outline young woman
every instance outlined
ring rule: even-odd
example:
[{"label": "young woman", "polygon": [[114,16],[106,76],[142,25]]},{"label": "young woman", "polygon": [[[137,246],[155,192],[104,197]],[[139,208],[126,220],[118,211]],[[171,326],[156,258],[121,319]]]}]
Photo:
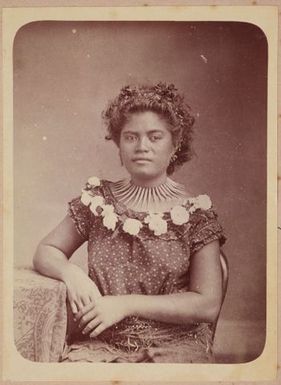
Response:
[{"label": "young woman", "polygon": [[[75,344],[69,342],[62,359],[66,361],[135,362],[212,362],[212,333],[211,326],[219,312],[222,295],[222,282],[220,262],[220,246],[225,239],[208,195],[190,197],[182,184],[177,183],[169,177],[176,168],[191,158],[192,129],[194,121],[189,108],[174,86],[160,83],[152,86],[124,87],[115,100],[110,103],[104,115],[108,130],[107,139],[113,139],[118,147],[122,165],[128,170],[129,178],[115,182],[92,177],[88,181],[80,196],[69,203],[69,212],[61,223],[41,241],[34,257],[34,266],[40,273],[64,281],[67,288],[68,302],[73,313],[76,330],[80,330]],[[88,242],[88,275],[69,261],[71,254],[86,241]]]}]

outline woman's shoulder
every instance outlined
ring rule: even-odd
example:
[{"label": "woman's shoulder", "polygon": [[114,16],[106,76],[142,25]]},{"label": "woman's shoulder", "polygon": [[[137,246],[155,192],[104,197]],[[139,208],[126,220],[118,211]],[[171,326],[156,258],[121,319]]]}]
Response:
[{"label": "woman's shoulder", "polygon": [[97,176],[89,176],[85,184],[86,189],[90,190],[95,189],[100,189],[103,185],[112,183],[110,180],[104,179]]},{"label": "woman's shoulder", "polygon": [[90,198],[97,195],[104,195],[104,188],[112,183],[110,180],[103,179],[97,176],[90,176],[84,184],[84,185],[81,191],[82,193],[82,200],[84,196],[86,198],[88,195]]},{"label": "woman's shoulder", "polygon": [[185,200],[185,204],[189,207],[189,212],[192,213],[198,210],[201,212],[213,209],[213,203],[211,199],[209,194],[203,193],[205,194],[192,195],[188,195]]},{"label": "woman's shoulder", "polygon": [[185,185],[185,184],[173,181],[174,186],[181,192],[181,201],[183,206],[187,207],[190,214],[198,210],[205,211],[203,210],[208,210],[213,208],[213,204],[210,195],[204,192],[205,193],[198,193],[189,188],[189,190]]}]

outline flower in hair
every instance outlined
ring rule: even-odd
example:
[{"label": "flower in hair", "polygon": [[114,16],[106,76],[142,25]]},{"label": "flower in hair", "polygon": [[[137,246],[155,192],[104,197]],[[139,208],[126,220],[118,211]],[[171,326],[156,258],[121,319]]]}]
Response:
[{"label": "flower in hair", "polygon": [[177,88],[172,84],[166,85],[165,83],[159,82],[155,87],[155,91],[161,96],[171,101],[177,97],[175,94],[176,91],[177,93]]}]

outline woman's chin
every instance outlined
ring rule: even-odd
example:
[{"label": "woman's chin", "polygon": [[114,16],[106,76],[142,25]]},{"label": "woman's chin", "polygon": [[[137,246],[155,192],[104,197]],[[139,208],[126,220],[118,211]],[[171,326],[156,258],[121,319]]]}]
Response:
[{"label": "woman's chin", "polygon": [[128,170],[132,180],[136,182],[146,184],[149,182],[153,184],[153,183],[166,178],[166,173],[161,174],[157,174],[150,172],[147,170],[143,170],[140,172],[135,172],[133,173]]},{"label": "woman's chin", "polygon": [[143,172],[144,173],[130,173],[132,181],[133,180],[140,180],[147,181],[152,180],[156,177],[155,176],[150,174],[151,173],[147,173]]}]

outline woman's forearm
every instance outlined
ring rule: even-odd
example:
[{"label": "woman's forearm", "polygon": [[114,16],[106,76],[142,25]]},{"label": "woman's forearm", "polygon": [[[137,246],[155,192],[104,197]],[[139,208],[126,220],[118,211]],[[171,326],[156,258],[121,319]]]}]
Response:
[{"label": "woman's forearm", "polygon": [[134,295],[124,296],[124,300],[127,301],[128,307],[128,314],[150,319],[166,322],[180,324],[198,322],[213,322],[217,316],[220,306],[220,299],[194,292],[186,292],[184,293],[180,293],[154,296],[146,295]]},{"label": "woman's forearm", "polygon": [[39,244],[33,259],[34,268],[42,274],[58,280],[65,281],[65,276],[67,272],[73,265],[62,251],[53,246],[44,244]]},{"label": "woman's forearm", "polygon": [[96,285],[80,267],[70,262],[65,254],[57,248],[53,246],[44,244],[40,244],[38,247],[34,257],[34,268],[42,274],[62,281],[65,283],[67,290],[67,297],[73,313],[76,313],[86,305],[95,302],[101,295]]}]

